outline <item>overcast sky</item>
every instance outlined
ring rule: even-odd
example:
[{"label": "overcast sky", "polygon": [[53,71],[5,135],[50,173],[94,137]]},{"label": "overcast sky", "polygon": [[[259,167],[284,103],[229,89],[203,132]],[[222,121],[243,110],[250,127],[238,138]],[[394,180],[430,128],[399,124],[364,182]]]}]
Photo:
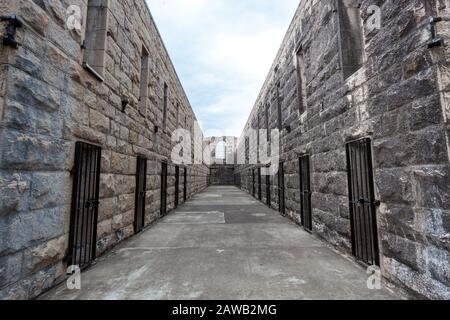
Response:
[{"label": "overcast sky", "polygon": [[300,0],[147,0],[151,11],[201,126],[206,136],[240,135],[270,68],[296,10]]}]

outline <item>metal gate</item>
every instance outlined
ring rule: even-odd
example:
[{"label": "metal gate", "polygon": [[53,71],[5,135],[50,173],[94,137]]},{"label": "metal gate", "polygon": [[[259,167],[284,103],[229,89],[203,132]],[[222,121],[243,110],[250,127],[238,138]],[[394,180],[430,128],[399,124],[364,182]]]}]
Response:
[{"label": "metal gate", "polygon": [[270,208],[271,206],[271,184],[270,175],[267,175],[266,178],[266,203]]},{"label": "metal gate", "polygon": [[352,248],[354,256],[366,263],[370,265],[379,265],[380,261],[379,257],[378,236],[377,230],[376,211],[377,201],[375,200],[373,174],[371,144],[371,140],[367,138],[347,144],[348,183],[349,187],[350,211],[352,235]]},{"label": "metal gate", "polygon": [[253,168],[252,173],[252,194],[254,198],[256,195],[256,178],[255,171]]},{"label": "metal gate", "polygon": [[183,201],[186,202],[187,200],[187,168],[184,168],[184,178],[183,185],[184,183],[183,190]]},{"label": "metal gate", "polygon": [[99,186],[100,174],[101,148],[96,146],[81,142],[77,142],[76,145],[74,166],[72,170],[73,184],[70,229],[68,260],[70,266],[75,265],[83,269],[89,266],[96,256],[96,248],[97,224],[99,200]]},{"label": "metal gate", "polygon": [[279,204],[279,212],[284,216],[286,212],[285,207],[285,186],[284,167],[284,163],[280,162],[279,166],[278,177],[278,188],[279,194],[278,192]]},{"label": "metal gate", "polygon": [[147,159],[143,157],[138,156],[137,159],[136,185],[135,204],[135,218],[134,229],[135,233],[141,232],[145,225],[145,214],[146,200],[146,196],[147,186],[146,188],[147,180]]},{"label": "metal gate", "polygon": [[258,198],[261,202],[262,198],[262,183],[261,168],[258,168],[258,172],[257,170],[258,176]]},{"label": "metal gate", "polygon": [[180,175],[180,170],[179,166],[176,166],[175,171],[175,207],[178,207],[179,203],[179,193]]},{"label": "metal gate", "polygon": [[311,194],[310,171],[310,155],[306,155],[299,158],[299,164],[300,189],[301,214],[302,224],[305,229],[311,232],[313,228],[312,219]]},{"label": "metal gate", "polygon": [[167,214],[167,183],[168,167],[167,163],[163,162],[162,164],[161,175],[161,216],[163,216]]}]

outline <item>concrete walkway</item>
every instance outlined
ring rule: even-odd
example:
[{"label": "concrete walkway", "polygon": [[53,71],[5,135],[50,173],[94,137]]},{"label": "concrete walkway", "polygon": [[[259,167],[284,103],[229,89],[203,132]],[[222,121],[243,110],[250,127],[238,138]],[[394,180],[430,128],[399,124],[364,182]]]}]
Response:
[{"label": "concrete walkway", "polygon": [[362,267],[343,257],[287,219],[255,200],[250,196],[234,187],[210,187],[151,228],[118,246],[111,252],[100,259],[96,265],[82,275],[82,290],[70,291],[63,285],[44,295],[43,299],[232,299],[391,299],[397,298],[387,290],[369,290],[366,284],[368,276]]}]

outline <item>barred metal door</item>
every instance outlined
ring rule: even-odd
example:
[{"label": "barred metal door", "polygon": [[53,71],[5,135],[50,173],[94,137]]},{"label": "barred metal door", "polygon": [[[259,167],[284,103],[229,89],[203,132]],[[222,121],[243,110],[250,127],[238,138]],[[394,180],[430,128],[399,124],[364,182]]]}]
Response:
[{"label": "barred metal door", "polygon": [[96,256],[97,226],[99,199],[100,166],[101,158],[101,148],[96,146],[81,142],[77,142],[76,145],[74,166],[72,171],[73,183],[69,245],[68,260],[69,265],[74,265],[78,266],[82,269],[88,267],[92,261]]},{"label": "barred metal door", "polygon": [[300,189],[301,211],[302,224],[305,229],[311,232],[313,228],[312,219],[311,194],[310,171],[310,157],[311,156],[307,155],[299,158],[299,163]]},{"label": "barred metal door", "polygon": [[180,170],[179,166],[176,166],[175,171],[175,207],[178,207],[179,203],[179,193],[180,175]]},{"label": "barred metal door", "polygon": [[266,178],[266,203],[270,208],[271,206],[271,184],[270,175],[267,175]]},{"label": "barred metal door", "polygon": [[379,265],[380,261],[379,257],[378,236],[377,230],[376,211],[377,201],[375,200],[373,174],[371,146],[371,139],[363,139],[358,141],[347,144],[348,182],[349,188],[350,210],[353,254],[362,261],[370,265]]},{"label": "barred metal door", "polygon": [[135,233],[141,232],[145,225],[145,216],[146,198],[147,186],[146,188],[147,180],[147,159],[139,156],[137,159],[136,185],[135,204],[135,220],[134,227]]},{"label": "barred metal door", "polygon": [[261,202],[262,198],[262,183],[261,168],[259,168],[257,172],[258,172],[258,198]]},{"label": "barred metal door", "polygon": [[187,168],[184,168],[184,178],[183,185],[184,183],[183,192],[183,201],[186,202],[187,200]]},{"label": "barred metal door", "polygon": [[163,162],[162,164],[161,177],[161,215],[163,216],[167,214],[167,183],[168,167],[167,163]]},{"label": "barred metal door", "polygon": [[280,162],[278,174],[278,181],[279,195],[278,193],[279,201],[279,210],[281,214],[285,215],[285,186],[284,167],[284,163]]},{"label": "barred metal door", "polygon": [[253,168],[252,173],[252,194],[254,198],[256,195],[256,178],[255,171]]}]

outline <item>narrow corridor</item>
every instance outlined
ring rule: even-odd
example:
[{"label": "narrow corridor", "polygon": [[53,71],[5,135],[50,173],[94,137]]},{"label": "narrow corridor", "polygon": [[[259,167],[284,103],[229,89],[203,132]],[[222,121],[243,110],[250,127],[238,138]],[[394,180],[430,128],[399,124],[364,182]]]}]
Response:
[{"label": "narrow corridor", "polygon": [[82,274],[82,290],[69,291],[64,284],[44,295],[41,299],[201,299],[392,299],[397,297],[386,289],[378,290],[368,290],[366,271],[354,262],[343,257],[287,219],[255,200],[249,195],[234,187],[210,187],[147,230],[113,249],[110,253],[99,259],[96,265]]}]

